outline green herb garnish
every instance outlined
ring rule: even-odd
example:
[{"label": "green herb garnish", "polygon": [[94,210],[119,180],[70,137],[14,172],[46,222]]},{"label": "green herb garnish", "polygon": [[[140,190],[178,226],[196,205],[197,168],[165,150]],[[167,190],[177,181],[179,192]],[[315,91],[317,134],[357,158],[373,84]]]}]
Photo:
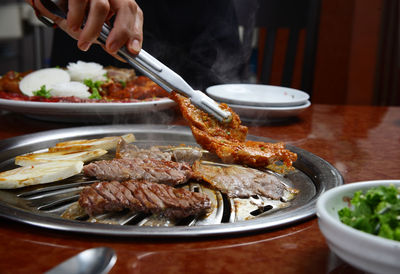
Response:
[{"label": "green herb garnish", "polygon": [[38,96],[44,97],[48,99],[49,98],[51,98],[51,95],[49,90],[47,90],[45,85],[42,85],[40,89],[36,91],[33,91],[33,95]]},{"label": "green herb garnish", "polygon": [[97,88],[93,88],[95,89],[92,89],[92,93],[89,97],[89,99],[100,99],[98,100],[102,99],[102,97],[99,92]]},{"label": "green herb garnish", "polygon": [[119,81],[119,82],[122,86],[124,89],[126,86],[126,81],[121,81],[123,80]]},{"label": "green herb garnish", "polygon": [[94,81],[90,79],[85,79],[84,82],[85,85],[89,87],[91,91],[91,97],[90,95],[89,99],[102,99],[102,96],[100,95],[100,91],[102,90],[101,86],[105,83],[102,81]]},{"label": "green herb garnish", "polygon": [[350,208],[346,207],[338,211],[339,219],[345,224],[362,231],[390,239],[400,241],[400,189],[398,189],[392,185],[390,186],[381,186],[369,189],[366,193],[359,191],[355,192],[353,197],[350,202],[352,206]]}]

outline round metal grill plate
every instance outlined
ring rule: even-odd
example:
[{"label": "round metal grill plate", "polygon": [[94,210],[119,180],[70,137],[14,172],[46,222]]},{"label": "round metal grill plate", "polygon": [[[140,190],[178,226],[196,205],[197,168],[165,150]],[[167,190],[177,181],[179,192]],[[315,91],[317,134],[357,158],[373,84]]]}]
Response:
[{"label": "round metal grill plate", "polygon": [[[45,210],[33,200],[28,198],[27,193],[34,193],[39,190],[42,195],[46,195],[46,190],[51,191],[52,185],[43,185],[13,190],[0,190],[0,215],[13,220],[41,227],[57,230],[74,232],[115,236],[168,237],[198,237],[214,235],[222,235],[272,229],[292,224],[309,218],[315,215],[315,207],[316,201],[321,194],[327,190],[343,183],[341,175],[334,167],[324,160],[313,154],[304,150],[288,145],[288,149],[298,154],[298,159],[294,165],[297,171],[287,177],[291,185],[301,191],[287,208],[280,209],[253,219],[232,223],[228,222],[208,225],[186,225],[151,227],[146,226],[106,224],[64,219],[48,210]],[[180,126],[150,125],[112,125],[110,126],[91,126],[48,131],[12,138],[0,141],[0,171],[15,168],[14,161],[15,156],[30,152],[43,150],[59,142],[74,139],[85,139],[96,138],[113,135],[122,135],[128,133],[135,133],[138,145],[195,145],[195,141],[189,128]],[[273,142],[273,140],[249,135],[248,139],[260,141]],[[67,202],[71,198],[69,194],[64,197]]]}]

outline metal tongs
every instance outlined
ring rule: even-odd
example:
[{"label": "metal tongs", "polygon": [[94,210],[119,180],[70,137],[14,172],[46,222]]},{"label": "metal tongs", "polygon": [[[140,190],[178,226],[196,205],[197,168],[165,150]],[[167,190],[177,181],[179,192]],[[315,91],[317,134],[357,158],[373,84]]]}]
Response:
[{"label": "metal tongs", "polygon": [[[144,50],[143,49],[135,56],[128,52],[125,46],[119,50],[117,54],[135,68],[159,85],[168,92],[176,91],[189,98],[193,104],[222,122],[230,122],[232,118],[231,113],[221,109],[215,101],[200,91],[194,89],[180,76]],[[49,11],[55,15],[60,17],[66,19],[67,9],[66,7],[58,4],[59,1],[45,0],[40,0],[43,6]],[[105,45],[106,40],[110,32],[110,27],[106,24],[104,24],[98,40],[101,44]],[[47,25],[54,24],[47,18],[42,16],[38,18]]]}]

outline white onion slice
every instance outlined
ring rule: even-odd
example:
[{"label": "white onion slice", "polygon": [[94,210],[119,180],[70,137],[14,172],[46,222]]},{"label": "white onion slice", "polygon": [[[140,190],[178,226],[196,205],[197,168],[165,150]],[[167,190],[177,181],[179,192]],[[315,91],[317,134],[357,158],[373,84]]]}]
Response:
[{"label": "white onion slice", "polygon": [[59,83],[68,82],[70,81],[70,75],[64,70],[57,68],[47,68],[45,69],[41,69],[33,72],[25,76],[19,83],[19,87],[22,93],[28,96],[33,96],[33,92],[40,90],[43,85],[45,85],[47,89],[52,85]]},{"label": "white onion slice", "polygon": [[91,96],[91,93],[87,90],[89,90],[89,88],[81,82],[71,81],[72,82],[67,82],[54,84],[49,87],[51,96],[60,97],[64,97],[73,96],[81,98],[87,98]]},{"label": "white onion slice", "polygon": [[77,61],[77,63],[69,63],[67,67],[68,72],[70,75],[72,80],[82,82],[87,79],[90,79],[94,81],[105,81],[106,79],[105,75],[106,71],[103,67],[103,66],[97,63],[93,62],[89,62]]},{"label": "white onion slice", "polygon": [[21,167],[3,172],[0,173],[0,189],[10,189],[19,188],[27,186],[41,184],[58,181],[75,175],[80,173],[83,167],[83,161],[54,161],[50,162],[36,165],[32,165]]}]

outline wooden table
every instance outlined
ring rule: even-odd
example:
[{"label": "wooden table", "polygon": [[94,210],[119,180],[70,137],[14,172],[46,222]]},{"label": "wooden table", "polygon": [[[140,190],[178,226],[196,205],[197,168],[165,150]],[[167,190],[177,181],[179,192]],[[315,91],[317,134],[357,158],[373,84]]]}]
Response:
[{"label": "wooden table", "polygon": [[[356,273],[360,272],[337,258],[329,249],[318,227],[317,218],[277,230],[220,238],[171,240],[128,238],[93,236],[54,231],[23,224],[0,218],[0,273],[39,273],[47,270],[71,256],[87,248],[102,246],[108,246],[116,249],[118,260],[111,273],[295,273]],[[394,107],[312,105],[296,119],[283,124],[272,124],[261,126],[249,126],[249,133],[253,135],[269,137],[307,150],[323,158],[335,166],[343,176],[345,183],[378,179],[400,179],[400,108]],[[25,134],[59,128],[70,127],[78,125],[36,121],[23,116],[9,113],[1,113],[0,118],[0,140]]]}]

